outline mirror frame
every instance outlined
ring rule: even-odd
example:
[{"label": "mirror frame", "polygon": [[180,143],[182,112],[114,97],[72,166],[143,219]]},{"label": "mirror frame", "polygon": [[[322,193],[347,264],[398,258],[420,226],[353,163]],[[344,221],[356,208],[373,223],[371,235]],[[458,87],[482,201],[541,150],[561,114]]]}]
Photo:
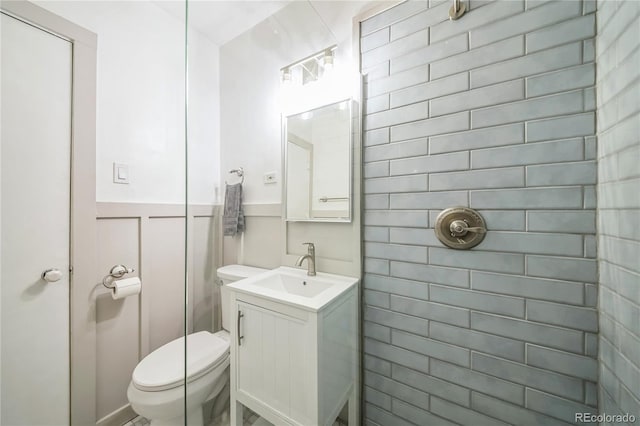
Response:
[{"label": "mirror frame", "polygon": [[[305,222],[328,223],[351,223],[353,220],[353,192],[354,184],[353,179],[354,175],[353,170],[354,166],[353,162],[354,136],[354,117],[355,105],[353,97],[348,97],[337,101],[315,107],[311,110],[301,111],[287,115],[281,114],[281,125],[282,131],[281,140],[282,166],[281,175],[283,180],[282,189],[282,217],[285,222]],[[307,219],[301,218],[289,218],[287,214],[288,196],[287,198],[288,182],[287,174],[288,166],[288,152],[287,129],[287,123],[288,119],[294,116],[342,103],[343,102],[348,102],[349,120],[349,162],[348,160],[349,168],[348,173],[349,185],[348,192],[349,196],[348,205],[348,214],[346,217],[326,218],[311,218]]]}]

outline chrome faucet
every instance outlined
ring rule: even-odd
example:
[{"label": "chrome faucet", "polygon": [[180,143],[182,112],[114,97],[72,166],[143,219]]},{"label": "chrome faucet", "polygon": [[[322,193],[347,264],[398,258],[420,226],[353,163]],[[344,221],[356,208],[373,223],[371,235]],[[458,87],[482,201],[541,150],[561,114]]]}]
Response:
[{"label": "chrome faucet", "polygon": [[305,259],[308,261],[308,269],[307,276],[316,276],[315,259],[315,247],[313,243],[303,243],[303,245],[308,245],[308,254],[299,257],[296,262],[295,266],[300,267]]}]

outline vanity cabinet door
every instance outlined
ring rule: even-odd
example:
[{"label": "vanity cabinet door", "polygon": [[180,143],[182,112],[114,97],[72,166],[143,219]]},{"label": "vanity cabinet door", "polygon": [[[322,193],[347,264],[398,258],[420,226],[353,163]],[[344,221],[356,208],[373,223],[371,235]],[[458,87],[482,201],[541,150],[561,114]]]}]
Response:
[{"label": "vanity cabinet door", "polygon": [[316,347],[310,341],[314,333],[309,328],[308,322],[238,300],[236,318],[239,326],[238,333],[241,338],[236,340],[237,350],[237,391],[264,404],[301,424],[315,424],[313,413],[313,392],[308,391],[315,385],[313,381],[315,366],[311,352]]}]

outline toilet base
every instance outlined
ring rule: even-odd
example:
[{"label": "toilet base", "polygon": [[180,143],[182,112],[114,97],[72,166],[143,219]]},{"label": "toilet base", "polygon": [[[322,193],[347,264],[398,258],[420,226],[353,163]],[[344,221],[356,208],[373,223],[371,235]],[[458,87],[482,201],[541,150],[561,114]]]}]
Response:
[{"label": "toilet base", "polygon": [[214,401],[214,404],[212,408],[211,417],[216,418],[223,414],[225,411],[229,412],[230,394],[230,382],[231,381],[227,380],[224,387],[218,393],[217,391],[217,396]]}]

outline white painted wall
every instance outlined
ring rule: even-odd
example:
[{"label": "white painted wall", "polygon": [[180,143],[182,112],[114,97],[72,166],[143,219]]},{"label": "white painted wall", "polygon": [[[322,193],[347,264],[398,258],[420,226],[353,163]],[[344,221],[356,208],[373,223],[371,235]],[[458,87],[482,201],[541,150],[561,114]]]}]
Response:
[{"label": "white painted wall", "polygon": [[[259,210],[263,207],[273,207],[279,210],[282,196],[281,131],[281,111],[291,114],[347,98],[360,90],[357,75],[349,75],[349,70],[354,70],[352,46],[353,18],[381,2],[363,1],[295,1],[220,48],[221,170],[225,179],[227,170],[241,166],[245,168],[244,203]],[[326,223],[290,222],[283,226],[279,215],[260,218],[260,224],[253,222],[247,224],[247,230],[240,241],[224,238],[224,262],[238,261],[265,267],[294,264],[297,257],[307,251],[301,242],[312,241],[316,243],[316,266],[321,271],[357,276],[361,274],[360,255],[359,189],[360,172],[356,165],[354,173],[353,221],[349,223]],[[334,92],[329,98],[323,91],[327,86],[315,86],[314,95],[295,96],[294,102],[283,97],[280,85],[280,69],[336,43],[336,74],[348,75],[356,81],[346,81],[343,93]],[[278,172],[278,184],[263,184],[263,174],[272,171]],[[360,164],[358,134],[354,148],[354,165]],[[281,254],[280,259],[270,257],[267,253],[274,253],[277,249]],[[269,238],[277,232],[280,238]]]},{"label": "white painted wall", "polygon": [[[245,168],[245,203],[278,203],[281,199],[281,134],[280,119],[281,101],[279,68],[333,44],[338,44],[336,63],[348,68],[351,58],[352,17],[371,7],[372,2],[355,1],[331,2],[316,1],[292,3],[220,48],[196,30],[189,31],[189,203],[209,203],[223,200],[224,188],[219,184],[229,177],[226,171],[241,166]],[[36,0],[37,4],[98,34],[97,143],[97,202],[134,202],[179,203],[184,201],[184,63],[184,29],[182,20],[150,1],[60,1]],[[125,185],[112,183],[113,162],[129,163],[131,184]],[[262,181],[263,173],[278,172],[278,184],[265,185]],[[190,15],[199,17],[205,5],[195,1],[190,6]]]},{"label": "white painted wall", "polygon": [[[221,168],[224,180],[227,170],[243,166],[246,173],[244,194],[246,203],[279,203],[281,199],[281,110],[283,106],[279,70],[283,67],[317,52],[333,44],[338,44],[336,63],[345,68],[351,68],[352,52],[351,40],[353,17],[370,8],[373,2],[363,1],[315,1],[313,2],[293,2],[270,17],[221,47],[220,51],[221,123]],[[278,171],[278,184],[263,184],[263,173]],[[316,103],[316,107],[323,103]]]},{"label": "white painted wall", "polygon": [[196,204],[205,204],[221,202],[225,190],[220,188],[220,109],[219,52],[219,47],[197,31],[191,28],[188,37],[188,52],[189,64],[188,77],[189,81],[188,106],[188,139],[189,203]]},{"label": "white painted wall", "polygon": [[[150,1],[35,1],[39,5],[98,34],[97,139],[97,201],[117,202],[183,203],[185,194],[184,113],[184,22]],[[214,203],[219,179],[219,106],[218,47],[198,32],[189,30],[189,114],[189,202],[194,203]],[[114,184],[112,179],[113,162],[129,164],[130,185]]]}]

